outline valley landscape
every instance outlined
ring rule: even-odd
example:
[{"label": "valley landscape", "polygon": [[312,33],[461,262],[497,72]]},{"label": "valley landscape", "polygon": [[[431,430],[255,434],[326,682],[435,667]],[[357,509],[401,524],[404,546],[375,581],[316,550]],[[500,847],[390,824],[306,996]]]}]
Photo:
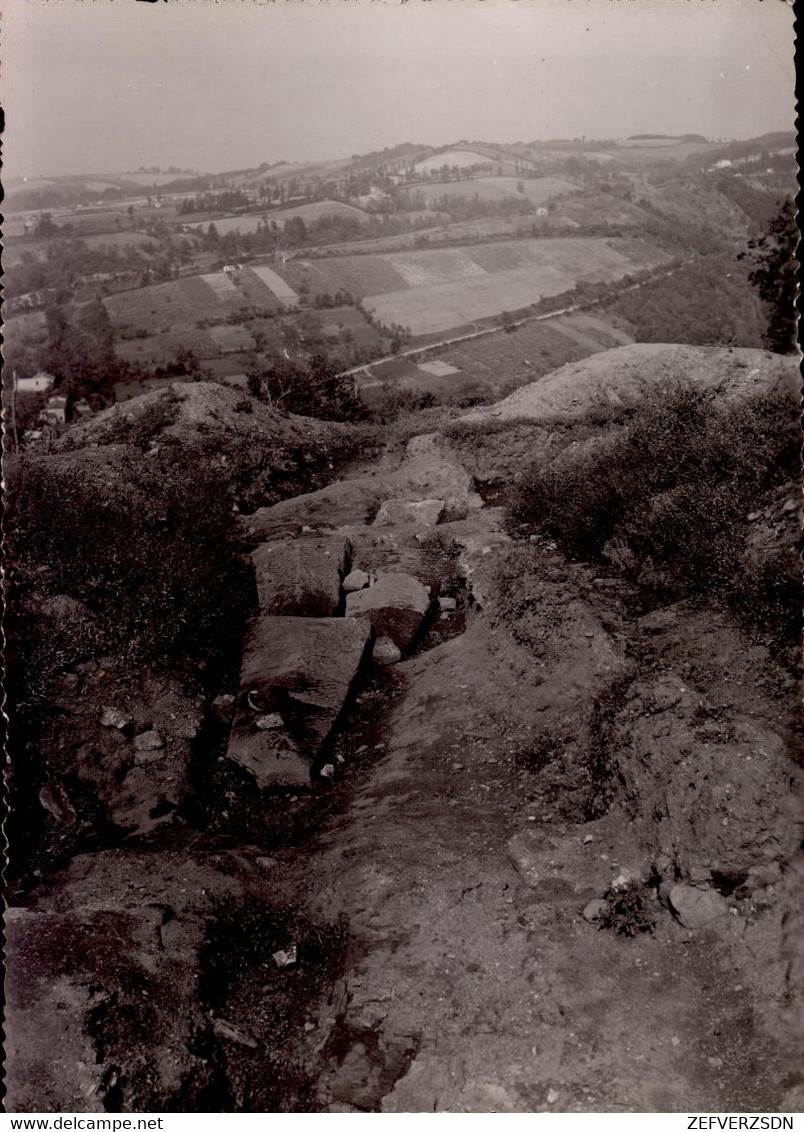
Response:
[{"label": "valley landscape", "polygon": [[[4,181],[5,634],[7,739],[6,1110],[15,1113],[438,1113],[797,1112],[804,1096],[800,679],[800,483],[794,134],[790,128],[720,137],[670,130],[671,113],[656,129],[590,130],[580,111],[574,139],[546,130],[529,141],[429,137],[320,160],[269,160],[204,174],[177,140],[168,165],[117,172],[13,172]],[[234,5],[218,14],[234,40]]]}]

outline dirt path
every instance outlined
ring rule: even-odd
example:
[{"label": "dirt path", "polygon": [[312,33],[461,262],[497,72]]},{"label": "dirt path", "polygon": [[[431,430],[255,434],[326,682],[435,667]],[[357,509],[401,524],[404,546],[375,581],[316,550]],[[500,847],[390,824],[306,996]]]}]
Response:
[{"label": "dirt path", "polygon": [[[313,1020],[308,1065],[317,1107],[330,1111],[445,1112],[760,1110],[778,1108],[786,1062],[761,1014],[783,997],[783,967],[772,950],[779,919],[767,908],[758,929],[756,907],[723,903],[720,917],[689,931],[666,906],[669,885],[691,871],[682,844],[673,862],[663,861],[639,813],[664,804],[661,792],[634,807],[603,800],[593,756],[600,743],[600,704],[613,703],[612,716],[637,676],[620,589],[594,586],[592,576],[544,548],[541,600],[548,625],[540,660],[511,637],[491,598],[495,556],[507,547],[496,511],[475,508],[463,522],[439,524],[442,540],[454,532],[461,552],[451,568],[470,577],[453,613],[436,622],[415,655],[394,667],[383,692],[360,697],[334,751],[346,768],[334,810],[313,842],[284,862],[298,877],[297,892],[309,920],[348,923],[346,969]],[[583,910],[619,882],[639,877],[654,930],[622,934],[586,921]],[[442,490],[450,476],[437,445],[425,444],[425,475],[420,447],[400,467],[381,466],[396,492],[417,459],[419,491]],[[403,529],[392,540],[408,571],[433,581],[433,560],[416,549],[416,535]],[[710,674],[724,643],[711,637],[709,683],[723,691],[725,673]],[[352,733],[371,731],[373,745],[356,749]],[[775,708],[760,696],[753,715],[772,716]],[[692,637],[700,651],[711,628],[699,625]],[[455,575],[441,578],[442,591],[457,592]],[[549,740],[565,750],[559,759],[546,749]],[[658,688],[667,678],[660,654]]]},{"label": "dirt path", "polygon": [[[735,1032],[731,1023],[751,1014],[720,945],[694,940],[667,916],[656,935],[629,939],[596,930],[578,914],[587,901],[599,895],[633,847],[610,825],[529,822],[516,755],[528,717],[517,719],[505,667],[489,653],[481,631],[471,633],[406,664],[404,695],[389,719],[389,749],[343,813],[324,831],[308,874],[313,913],[348,916],[354,955],[340,990],[346,1007],[336,1024],[335,1058],[320,1080],[321,1100],[390,1112],[577,1111],[714,1111],[773,1106],[773,1092],[758,1071],[750,1030]],[[533,888],[512,865],[509,843],[514,834],[528,836],[539,882]]]}]

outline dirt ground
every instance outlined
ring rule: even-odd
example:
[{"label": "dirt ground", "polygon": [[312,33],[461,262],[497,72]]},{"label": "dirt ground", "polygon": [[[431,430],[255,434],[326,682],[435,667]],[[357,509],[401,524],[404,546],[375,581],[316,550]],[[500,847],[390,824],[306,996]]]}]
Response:
[{"label": "dirt ground", "polygon": [[[700,930],[686,930],[667,908],[667,889],[714,848],[683,827],[674,860],[639,835],[663,801],[661,788],[632,808],[620,796],[589,821],[589,784],[577,766],[548,767],[547,793],[538,763],[539,737],[571,716],[574,721],[627,670],[627,623],[616,624],[609,601],[577,608],[584,620],[583,657],[574,642],[556,641],[537,668],[481,611],[470,612],[468,631],[399,665],[393,706],[383,724],[387,747],[371,768],[354,774],[354,784],[306,857],[303,883],[313,915],[349,917],[349,961],[337,989],[338,1017],[329,1002],[315,1022],[334,1054],[318,1079],[318,1097],[335,1108],[395,1112],[772,1110],[786,1108],[785,1093],[797,1081],[794,1054],[778,1027],[788,991],[780,944],[784,894],[772,890],[725,902],[724,914]],[[660,650],[653,640],[652,672],[662,675],[683,647],[716,676],[696,683],[695,694],[740,697],[743,681],[724,672],[734,643],[699,626]],[[645,881],[644,898],[654,929],[630,936],[586,922],[582,910],[626,870]],[[762,818],[789,855],[795,848],[794,814],[783,805],[792,775],[782,755],[773,768],[776,809]],[[772,740],[780,718],[779,700],[759,695],[748,710]],[[754,814],[732,807],[730,821],[750,824]],[[573,675],[571,692],[564,678],[568,661]]]},{"label": "dirt ground", "polygon": [[[192,786],[163,824],[104,844],[102,834],[59,873],[22,896],[9,921],[20,974],[9,985],[12,1008],[9,1086],[12,1111],[70,1100],[97,1111],[556,1112],[795,1111],[802,1098],[800,789],[795,684],[764,647],[748,641],[726,610],[690,603],[649,610],[617,575],[563,559],[555,545],[525,530],[511,534],[492,495],[484,502],[455,450],[428,435],[357,469],[356,513],[349,515],[350,481],[339,489],[337,526],[349,532],[361,568],[402,567],[456,606],[432,617],[412,652],[398,664],[365,670],[330,751],[333,776],[304,792],[265,797],[224,766],[225,726],[219,718],[188,728],[183,768]],[[365,511],[368,486],[380,497],[446,500],[444,519],[430,530],[373,531]],[[93,714],[83,690],[98,683],[94,668],[64,687],[60,710]],[[50,823],[72,823],[69,800],[56,785],[47,796]],[[143,724],[169,734],[177,717],[141,706]],[[148,773],[162,756],[144,746],[139,761]]]}]

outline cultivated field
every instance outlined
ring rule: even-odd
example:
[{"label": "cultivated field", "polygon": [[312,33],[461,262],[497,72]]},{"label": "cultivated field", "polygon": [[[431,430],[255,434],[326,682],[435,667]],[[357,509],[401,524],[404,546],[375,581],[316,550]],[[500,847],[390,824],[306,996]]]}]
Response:
[{"label": "cultivated field", "polygon": [[408,358],[394,358],[369,367],[357,378],[362,397],[369,402],[378,395],[384,385],[444,396],[500,395],[540,377],[565,364],[615,346],[630,343],[632,339],[600,318],[579,313],[540,322],[530,322],[511,333],[499,333],[438,349],[437,353]]},{"label": "cultivated field", "polygon": [[246,295],[222,272],[201,276],[190,276],[182,279],[108,296],[103,301],[117,330],[145,330],[152,333],[173,328],[191,327],[201,319],[223,317],[258,304],[266,311],[276,309],[278,303],[267,290],[265,303],[256,304],[253,298]]},{"label": "cultivated field", "polygon": [[351,343],[355,348],[368,348],[378,353],[384,340],[355,307],[349,306],[316,311],[323,333],[330,339],[342,338],[347,333]]},{"label": "cultivated field", "polygon": [[273,311],[282,309],[284,305],[265,280],[259,276],[254,268],[247,267],[241,269],[235,277],[237,287],[249,304],[261,311]]},{"label": "cultivated field", "polygon": [[[152,254],[146,248],[156,248],[158,242],[143,232],[128,230],[121,231],[111,230],[92,232],[82,230],[73,234],[90,249],[107,248],[127,249],[136,248],[143,256],[148,257]],[[21,261],[23,252],[30,253],[36,260],[46,260],[53,243],[49,239],[26,236],[14,236],[4,232],[3,261],[5,265],[12,265]],[[96,217],[93,223],[94,227],[107,227]]]},{"label": "cultivated field", "polygon": [[311,223],[326,215],[337,216],[347,216],[363,221],[368,215],[359,208],[336,201],[320,201],[284,209],[267,209],[263,212],[215,218],[201,222],[184,223],[186,227],[197,230],[206,230],[212,222],[221,236],[236,230],[245,233],[253,233],[264,223],[275,223],[282,228],[292,218],[299,217],[306,223]]},{"label": "cultivated field", "polygon": [[154,173],[136,172],[113,175],[114,182],[119,185],[133,184],[146,189],[152,186],[158,188],[171,183],[177,180],[186,178],[187,174],[165,173]]},{"label": "cultivated field", "polygon": [[629,165],[650,165],[670,160],[681,162],[692,156],[698,156],[716,152],[717,146],[709,143],[693,142],[676,142],[668,138],[666,144],[662,144],[662,139],[656,139],[649,142],[634,141],[621,143],[618,147],[607,152],[614,158],[618,158]]},{"label": "cultivated field", "polygon": [[216,350],[222,353],[228,353],[248,351],[254,349],[254,338],[245,325],[226,325],[210,327],[205,331],[214,344]]},{"label": "cultivated field", "polygon": [[[70,211],[59,213],[53,212],[53,222],[59,226],[70,225],[77,236],[84,238],[93,234],[113,234],[120,230],[130,229],[132,221],[126,210],[122,208],[87,212]],[[146,208],[137,208],[135,215],[137,225],[143,225],[151,220],[173,221],[176,216],[175,208],[164,206],[160,209]]]},{"label": "cultivated field", "polygon": [[470,150],[452,149],[428,157],[416,163],[413,167],[416,171],[426,172],[439,169],[444,165],[455,166],[459,168],[466,168],[477,165],[490,163],[492,159]]},{"label": "cultivated field", "polygon": [[[354,306],[346,306],[322,310],[296,310],[251,318],[247,322],[203,327],[174,325],[169,329],[157,327],[146,337],[120,339],[114,349],[120,358],[148,369],[169,364],[189,350],[201,364],[201,370],[214,379],[244,372],[253,366],[256,354],[267,367],[280,356],[304,365],[310,354],[324,348],[343,369],[355,363],[355,350],[364,349],[375,355],[381,353],[386,341]],[[274,300],[277,312],[284,309]]]},{"label": "cultivated field", "polygon": [[618,239],[548,237],[498,241],[459,247],[396,252],[383,255],[335,256],[314,260],[292,260],[273,269],[296,293],[304,287],[312,297],[342,289],[352,292],[385,325],[396,323],[409,328],[413,334],[435,333],[509,310],[524,308],[544,297],[570,290],[580,281],[607,282],[646,267],[665,263],[668,257],[646,242]]},{"label": "cultivated field", "polygon": [[[525,198],[537,206],[542,205],[557,195],[578,192],[578,186],[567,180],[550,177],[530,179],[522,179],[512,176],[486,177],[414,186],[409,189],[412,194],[421,194],[429,204],[446,195],[458,196],[483,201],[497,201],[507,198]],[[524,187],[521,193],[516,186],[520,184]]]},{"label": "cultivated field", "polygon": [[114,247],[119,248],[137,248],[144,256],[149,254],[144,248],[158,246],[158,241],[144,233],[136,231],[123,231],[121,232],[111,232],[82,236],[83,242],[90,248]]},{"label": "cultivated field", "polygon": [[255,266],[249,269],[272,293],[285,307],[295,307],[298,303],[298,295],[281,276],[267,266]]},{"label": "cultivated field", "polygon": [[[529,240],[480,245],[461,251],[483,272],[410,288],[366,297],[365,305],[379,321],[387,325],[397,323],[408,328],[415,335],[438,333],[510,310],[524,309],[545,297],[571,290],[582,280],[591,283],[613,281],[652,263],[657,265],[668,258],[662,253],[636,242],[628,253],[620,247],[621,241],[586,238]],[[429,258],[443,254],[438,252],[403,253],[425,271]]]},{"label": "cultivated field", "polygon": [[188,329],[179,331],[170,331],[139,339],[123,340],[116,343],[115,352],[118,357],[128,362],[144,366],[165,366],[175,361],[177,357],[188,351],[192,352],[197,359],[214,356],[221,351],[211,336],[209,331],[196,329]]},{"label": "cultivated field", "polygon": [[18,342],[23,338],[44,334],[46,330],[46,317],[44,311],[25,313],[9,318],[4,322],[3,333],[6,340],[10,342]]},{"label": "cultivated field", "polygon": [[214,293],[220,300],[225,301],[234,298],[240,298],[240,292],[227,274],[220,273],[202,274],[194,278],[204,282]]},{"label": "cultivated field", "polygon": [[333,294],[339,289],[348,291],[357,298],[400,289],[405,286],[405,280],[389,261],[387,256],[364,255],[360,256],[342,256],[308,261],[302,260],[291,260],[286,264],[276,267],[276,271],[297,291],[305,283],[309,288],[311,294]]},{"label": "cultivated field", "polygon": [[420,253],[414,252],[406,252],[386,255],[383,260],[398,272],[406,286],[412,288],[426,287],[436,284],[471,278],[485,273],[485,268],[467,253],[459,249],[444,249]]}]

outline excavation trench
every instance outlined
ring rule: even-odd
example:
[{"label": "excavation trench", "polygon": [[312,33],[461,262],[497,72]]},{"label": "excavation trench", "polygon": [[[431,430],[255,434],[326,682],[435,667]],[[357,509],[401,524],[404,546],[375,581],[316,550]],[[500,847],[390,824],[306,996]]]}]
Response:
[{"label": "excavation trench", "polygon": [[[64,1002],[19,990],[25,1017],[47,1017],[42,1046],[73,1049],[79,1032],[89,1051],[76,1084],[64,1084],[55,1058],[49,1095],[110,1111],[454,1112],[775,1110],[792,1069],[774,1033],[786,975],[774,946],[783,909],[768,890],[784,881],[777,861],[789,853],[768,816],[749,820],[750,797],[717,781],[724,764],[766,752],[755,785],[776,814],[790,788],[771,721],[776,707],[759,688],[744,703],[746,679],[766,662],[759,656],[730,674],[723,658],[737,654],[732,627],[675,611],[660,632],[642,628],[617,588],[540,543],[511,541],[494,494],[483,504],[465,470],[429,437],[418,437],[402,462],[250,516],[254,548],[346,533],[352,553],[341,569],[407,575],[430,588],[426,610],[393,664],[377,664],[367,646],[334,703],[319,663],[310,676],[305,654],[275,677],[300,710],[330,713],[306,783],[261,789],[253,772],[230,758],[231,719],[262,720],[287,700],[260,699],[250,718],[242,698],[259,690],[231,679],[196,737],[190,772],[194,795],[167,839],[81,855],[34,897],[11,926],[18,963],[32,957],[62,983]],[[385,501],[446,503],[436,522],[421,526],[421,513],[379,506]],[[330,619],[342,624],[351,610],[339,588]],[[743,697],[728,729],[720,725],[722,707]],[[57,1007],[71,1019],[67,1037],[53,1030]],[[706,820],[685,794],[708,792]],[[746,830],[739,853],[728,823],[742,820]],[[305,618],[258,612],[270,624]],[[694,744],[706,750],[699,767],[689,765]],[[46,948],[37,931],[46,920],[53,943]]]}]

